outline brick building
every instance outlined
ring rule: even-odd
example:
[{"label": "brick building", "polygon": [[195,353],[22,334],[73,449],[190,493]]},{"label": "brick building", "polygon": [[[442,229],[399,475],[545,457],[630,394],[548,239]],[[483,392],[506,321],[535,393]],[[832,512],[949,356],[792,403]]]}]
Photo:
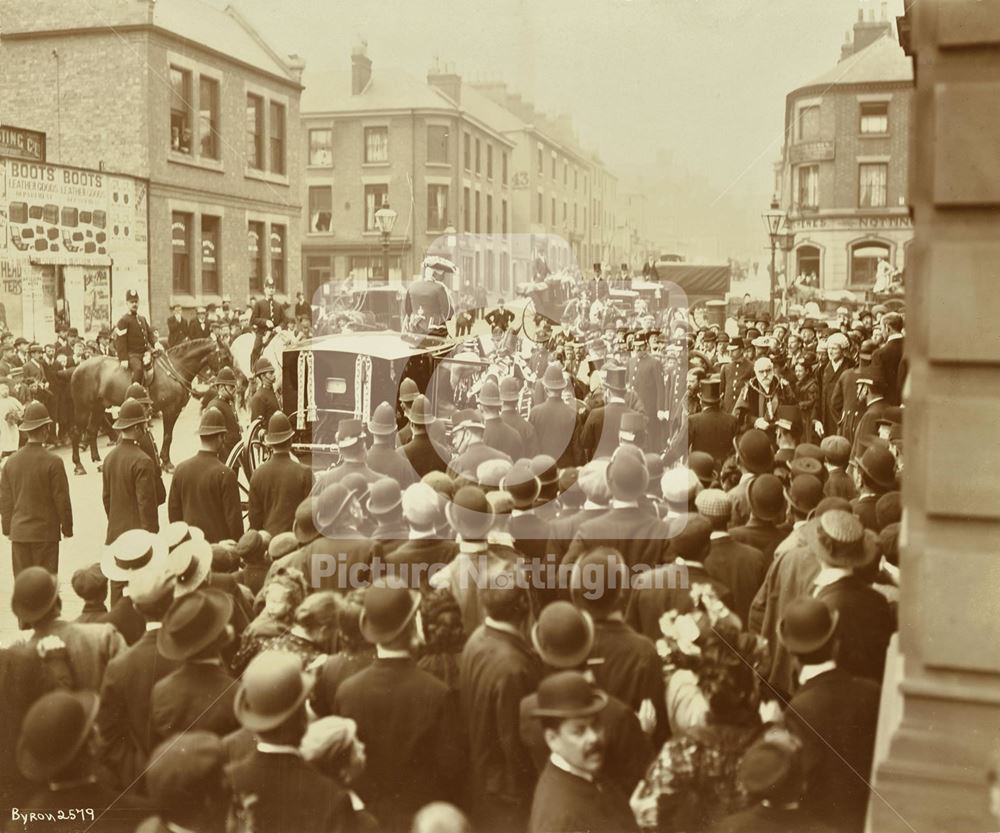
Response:
[{"label": "brick building", "polygon": [[461,281],[484,286],[491,295],[511,292],[511,249],[507,235],[511,230],[511,153],[515,144],[504,132],[504,112],[466,85],[452,69],[432,68],[425,82],[397,69],[374,67],[363,46],[353,51],[351,71],[307,74],[302,102],[305,226],[302,244],[307,292],[311,295],[327,280],[363,280],[384,275],[382,238],[373,217],[385,200],[398,213],[388,246],[388,273],[390,281],[410,280],[418,271],[428,249],[450,254],[460,267]]},{"label": "brick building", "polygon": [[[96,0],[85,11],[59,0],[38,0],[28,5],[0,0],[0,115],[4,120],[46,132],[51,162],[124,174],[148,180],[149,286],[140,288],[155,325],[161,327],[172,302],[190,309],[199,304],[218,303],[228,293],[237,306],[261,290],[265,276],[274,276],[281,297],[294,294],[300,283],[301,162],[299,134],[300,60],[278,54],[232,6],[223,11],[199,0]],[[124,306],[111,265],[112,317]]]},{"label": "brick building", "polygon": [[830,71],[789,93],[786,99],[785,140],[782,158],[776,166],[776,192],[787,215],[785,231],[794,235],[792,247],[787,254],[785,273],[793,279],[802,276],[821,288],[863,290],[872,286],[880,259],[901,270],[906,266],[913,229],[907,206],[908,142],[913,78],[912,67],[892,33],[883,2],[881,19],[875,20],[875,9],[859,9],[859,18],[842,49],[841,60]]}]

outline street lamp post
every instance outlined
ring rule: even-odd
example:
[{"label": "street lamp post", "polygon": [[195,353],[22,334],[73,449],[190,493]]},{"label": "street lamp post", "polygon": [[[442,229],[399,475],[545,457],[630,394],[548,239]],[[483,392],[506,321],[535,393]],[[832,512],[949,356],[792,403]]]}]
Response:
[{"label": "street lamp post", "polygon": [[770,285],[769,308],[772,318],[775,314],[775,298],[777,286],[776,265],[776,253],[781,237],[780,230],[785,218],[785,212],[781,211],[777,198],[771,200],[770,209],[762,213],[762,217],[769,236],[771,254],[770,265]]},{"label": "street lamp post", "polygon": [[390,208],[387,198],[379,210],[375,212],[375,221],[381,233],[383,266],[383,282],[387,284],[389,280],[389,274],[388,253],[391,233],[397,218],[397,212]]}]

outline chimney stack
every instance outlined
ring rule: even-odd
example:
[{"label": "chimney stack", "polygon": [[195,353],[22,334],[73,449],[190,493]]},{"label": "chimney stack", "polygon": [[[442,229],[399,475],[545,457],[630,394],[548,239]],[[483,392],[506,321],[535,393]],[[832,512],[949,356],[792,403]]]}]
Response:
[{"label": "chimney stack", "polygon": [[359,45],[353,48],[351,58],[352,63],[351,90],[351,95],[359,95],[367,86],[371,77],[372,63],[367,54],[367,41],[362,41]]},{"label": "chimney stack", "polygon": [[426,82],[443,93],[457,105],[461,104],[461,96],[462,78],[457,74],[453,63],[447,63],[441,64],[436,57],[434,63],[428,73]]}]

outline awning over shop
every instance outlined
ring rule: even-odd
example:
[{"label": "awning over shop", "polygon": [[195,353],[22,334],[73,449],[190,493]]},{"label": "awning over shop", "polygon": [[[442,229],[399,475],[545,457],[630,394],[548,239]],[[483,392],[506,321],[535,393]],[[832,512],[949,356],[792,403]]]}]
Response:
[{"label": "awning over shop", "polygon": [[77,266],[110,267],[113,262],[111,257],[107,255],[85,255],[60,252],[56,253],[38,253],[29,256],[29,262],[33,264],[44,265]]}]

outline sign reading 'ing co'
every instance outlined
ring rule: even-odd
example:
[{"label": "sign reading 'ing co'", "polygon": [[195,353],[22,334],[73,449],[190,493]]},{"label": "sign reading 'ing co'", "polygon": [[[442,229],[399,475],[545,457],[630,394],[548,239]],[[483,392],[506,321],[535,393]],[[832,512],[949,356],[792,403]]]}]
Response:
[{"label": "sign reading 'ing co'", "polygon": [[39,162],[44,162],[46,157],[46,133],[10,126],[0,125],[0,156],[5,156]]}]

